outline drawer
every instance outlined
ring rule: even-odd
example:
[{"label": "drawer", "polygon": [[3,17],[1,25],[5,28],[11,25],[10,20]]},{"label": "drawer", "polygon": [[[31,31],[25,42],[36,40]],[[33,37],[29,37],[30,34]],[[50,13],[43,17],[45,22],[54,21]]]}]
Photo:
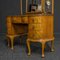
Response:
[{"label": "drawer", "polygon": [[28,23],[28,17],[22,17],[22,23]]},{"label": "drawer", "polygon": [[21,17],[16,17],[16,16],[12,18],[13,21],[11,22],[16,23],[21,23],[22,21],[21,22]]},{"label": "drawer", "polygon": [[40,23],[41,24],[42,22],[42,18],[36,17],[33,17],[29,18],[29,23]]},{"label": "drawer", "polygon": [[34,39],[40,39],[42,37],[43,33],[43,31],[38,30],[34,31],[36,30],[32,31],[29,31],[28,33],[28,37]]},{"label": "drawer", "polygon": [[43,26],[42,24],[29,24],[28,30],[29,29],[30,30],[34,30],[32,29],[36,30],[40,30],[44,27]]},{"label": "drawer", "polygon": [[29,30],[28,33],[31,34],[37,34],[35,35],[43,34],[45,32],[42,30]]}]

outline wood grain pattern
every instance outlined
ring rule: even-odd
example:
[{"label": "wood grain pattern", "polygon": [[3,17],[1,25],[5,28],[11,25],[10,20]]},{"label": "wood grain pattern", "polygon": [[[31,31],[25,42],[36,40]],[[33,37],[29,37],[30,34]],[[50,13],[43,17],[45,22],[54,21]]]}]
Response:
[{"label": "wood grain pattern", "polygon": [[[44,37],[44,38],[53,38],[54,33],[53,33],[53,19],[54,19],[53,16],[22,16],[22,17],[21,16],[9,16],[7,17],[7,32],[8,34],[18,34],[18,33],[24,33],[25,31],[24,31],[25,28],[27,30],[26,26],[23,25],[15,25],[13,23],[20,24],[21,23],[24,24],[24,23],[28,24],[30,26],[28,27],[28,31],[30,31],[28,32],[29,33],[29,35],[32,35],[32,32],[34,32],[34,34],[33,35],[35,35],[35,36],[39,36],[39,35],[42,36],[40,38],[42,37],[43,38]],[[38,33],[38,32],[40,32]],[[34,31],[35,31],[35,32]],[[30,32],[30,33],[29,33]],[[39,34],[40,33],[40,34]]]},{"label": "wood grain pattern", "polygon": [[[41,35],[41,33],[42,33],[42,38],[50,38],[50,37],[53,37],[53,28],[52,28],[53,27],[53,16],[34,16],[34,17],[31,16],[31,17],[29,17],[29,28],[28,31],[30,31],[28,33],[30,32],[31,34],[28,35],[32,35],[32,33],[31,33],[33,31],[34,32],[35,31],[34,35],[37,35],[37,36]],[[40,32],[42,32],[40,33]],[[39,32],[39,33],[38,33]],[[39,33],[40,33],[40,34]],[[41,37],[40,37],[41,38]]]},{"label": "wood grain pattern", "polygon": [[[21,35],[22,32],[22,34],[27,33],[28,35],[28,37],[26,41],[27,42],[28,50],[28,55],[32,54],[31,53],[30,46],[30,42],[40,42],[42,45],[42,57],[44,57],[44,50],[46,42],[52,41],[51,42],[51,51],[54,51],[54,29],[53,31],[54,27],[53,28],[54,24],[53,26],[54,19],[53,15],[28,15],[26,16],[8,16],[6,21],[7,23],[6,22],[7,26],[7,35],[11,38],[11,47],[13,50],[13,41],[12,41],[14,38],[15,36],[20,35]],[[28,25],[25,25],[26,24]],[[13,37],[10,37],[11,36]],[[12,38],[13,38],[13,39],[12,39]]]}]

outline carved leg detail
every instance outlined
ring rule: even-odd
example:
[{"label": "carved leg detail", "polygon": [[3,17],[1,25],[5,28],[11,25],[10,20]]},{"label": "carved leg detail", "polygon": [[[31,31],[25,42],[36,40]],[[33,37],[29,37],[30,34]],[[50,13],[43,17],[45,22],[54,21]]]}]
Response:
[{"label": "carved leg detail", "polygon": [[44,56],[44,52],[45,44],[46,43],[42,42],[42,59]]},{"label": "carved leg detail", "polygon": [[13,45],[14,41],[13,43],[14,39],[14,36],[9,37],[11,38],[11,49],[13,49]]},{"label": "carved leg detail", "polygon": [[30,42],[27,38],[27,43],[28,51],[28,55],[32,54],[31,53],[30,46]]},{"label": "carved leg detail", "polygon": [[55,40],[51,41],[51,51],[54,51],[54,41]]}]

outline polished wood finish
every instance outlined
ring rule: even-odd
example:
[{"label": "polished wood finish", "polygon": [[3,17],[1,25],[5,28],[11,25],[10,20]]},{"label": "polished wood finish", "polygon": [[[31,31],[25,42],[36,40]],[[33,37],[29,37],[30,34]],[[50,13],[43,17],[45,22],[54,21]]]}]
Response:
[{"label": "polished wood finish", "polygon": [[[46,42],[48,42],[51,41],[51,44],[52,46],[51,46],[51,50],[54,51],[54,31],[53,31],[53,22],[55,22],[53,21],[54,19],[53,15],[31,15],[29,14],[29,15],[25,15],[25,16],[9,16],[7,17],[7,35],[11,39],[11,47],[13,49],[13,41],[14,41],[14,39],[17,36],[21,35],[21,34],[25,34],[26,33],[25,30],[28,30],[28,37],[26,41],[27,42],[27,47],[28,47],[28,55],[30,55],[31,54],[31,50],[30,50],[30,42],[40,42],[42,44],[42,57],[44,57],[44,48],[45,48],[45,44],[46,44]],[[22,24],[22,25],[17,25],[17,24]],[[25,24],[28,24],[25,26]],[[28,27],[28,29],[27,28]],[[15,25],[15,26],[14,25]],[[24,26],[23,25],[24,25]],[[8,45],[9,45],[9,44]]]},{"label": "polished wood finish", "polygon": [[[31,32],[29,33],[29,37],[30,35],[34,35],[35,37],[34,37],[35,39],[39,37],[39,38],[50,38],[50,37],[53,37],[53,16],[31,16],[29,17],[29,28],[28,31]],[[35,35],[36,32],[36,35]],[[38,36],[38,35],[40,35]],[[48,27],[48,28],[47,28]],[[34,33],[34,34],[33,33]],[[33,36],[32,37],[33,37]]]},{"label": "polished wood finish", "polygon": [[[8,16],[6,17],[7,19],[6,20],[7,32],[6,36],[10,38],[11,44],[11,49],[13,49],[13,46],[14,38],[18,36],[26,35],[27,34],[26,29],[27,31],[27,25],[28,21],[26,16]],[[8,47],[9,45],[9,39],[8,41]],[[22,17],[23,17],[23,18],[22,19]]]},{"label": "polished wood finish", "polygon": [[44,57],[44,50],[46,42],[52,41],[50,42],[52,42],[51,46],[52,44],[51,48],[52,46],[51,50],[53,51],[54,50],[54,46],[52,45],[54,45],[53,41],[54,43],[54,39],[53,28],[53,16],[46,16],[42,15],[44,16],[29,16],[29,20],[28,31],[28,37],[27,41],[28,51],[28,55],[32,54],[31,53],[30,46],[30,42],[40,42],[42,45],[42,57]]},{"label": "polished wood finish", "polygon": [[45,13],[45,0],[41,0],[42,10],[43,13]]},{"label": "polished wood finish", "polygon": [[[52,12],[51,15],[49,13],[47,14],[45,10],[45,0],[41,0],[41,5],[42,5],[42,13],[40,13],[41,15],[38,14],[37,12],[27,12],[28,15],[30,15],[30,16],[28,16],[28,20],[29,20],[29,25],[28,25],[28,39],[27,39],[28,55],[30,55],[31,54],[30,45],[31,42],[40,42],[42,44],[42,57],[44,57],[44,48],[45,48],[45,44],[46,44],[46,42],[48,42],[51,41],[51,51],[54,51],[54,30],[53,31],[54,27],[53,24],[54,24],[54,0],[52,0],[52,3],[51,4],[52,4]],[[33,1],[33,0],[32,0]],[[32,3],[33,3],[33,2]],[[38,15],[37,14],[38,14]]]},{"label": "polished wood finish", "polygon": [[52,14],[54,14],[54,0],[52,0]]},{"label": "polished wood finish", "polygon": [[[7,28],[7,34],[6,34],[8,38],[9,36],[11,43],[11,49],[13,49],[13,43],[14,45],[13,41],[14,43],[14,38],[17,36],[21,36],[27,34],[28,34],[28,37],[26,41],[28,49],[28,55],[32,54],[31,53],[30,44],[32,42],[40,42],[42,45],[42,57],[44,57],[44,50],[46,42],[52,41],[51,42],[51,51],[54,51],[54,29],[53,31],[54,27],[54,24],[53,26],[54,22],[54,0],[52,0],[52,14],[46,14],[45,11],[45,2],[44,4],[45,0],[41,0],[42,8],[42,12],[44,13],[41,13],[37,12],[39,13],[35,12],[28,12],[28,0],[26,0],[26,15],[22,15],[22,0],[20,0],[21,7],[20,5],[21,9],[21,16],[7,16],[6,19],[7,17],[6,22],[7,26],[6,24]],[[9,39],[8,41],[8,47],[9,45]]]}]

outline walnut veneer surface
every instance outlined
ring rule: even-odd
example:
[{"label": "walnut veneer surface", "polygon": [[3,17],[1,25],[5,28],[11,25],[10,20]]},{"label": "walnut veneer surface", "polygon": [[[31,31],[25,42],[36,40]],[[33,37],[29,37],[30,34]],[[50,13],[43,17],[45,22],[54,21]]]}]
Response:
[{"label": "walnut veneer surface", "polygon": [[[53,15],[52,16],[51,15],[32,15],[32,16],[31,15],[26,15],[26,16],[7,16],[7,34],[16,34],[18,32],[18,33],[24,33],[24,28],[27,28],[28,23],[29,24],[29,31],[31,31],[33,33],[35,32],[37,36],[37,34],[41,37],[41,36],[47,37],[48,38],[48,37],[53,37]],[[39,35],[38,32],[41,34]],[[33,31],[35,31],[33,32]],[[37,31],[39,31],[37,32]],[[20,24],[20,25],[19,24]],[[32,35],[33,35],[33,34]]]},{"label": "walnut veneer surface", "polygon": [[[26,43],[27,41],[28,50],[28,54],[29,56],[31,52],[30,47],[30,41],[33,42],[38,42],[42,43],[42,57],[44,57],[44,47],[46,42],[51,41],[52,41],[52,48],[51,46],[53,52],[53,50],[54,36],[53,23],[54,25],[54,16],[52,15],[46,15],[34,14],[36,15],[32,14],[33,15],[29,14],[26,14],[28,15],[20,16],[7,16],[7,36],[11,38],[11,48],[13,49],[13,38],[16,36],[27,33],[28,37]],[[11,37],[11,36],[12,36],[13,37]],[[9,45],[9,44],[8,43],[8,45]]]}]

